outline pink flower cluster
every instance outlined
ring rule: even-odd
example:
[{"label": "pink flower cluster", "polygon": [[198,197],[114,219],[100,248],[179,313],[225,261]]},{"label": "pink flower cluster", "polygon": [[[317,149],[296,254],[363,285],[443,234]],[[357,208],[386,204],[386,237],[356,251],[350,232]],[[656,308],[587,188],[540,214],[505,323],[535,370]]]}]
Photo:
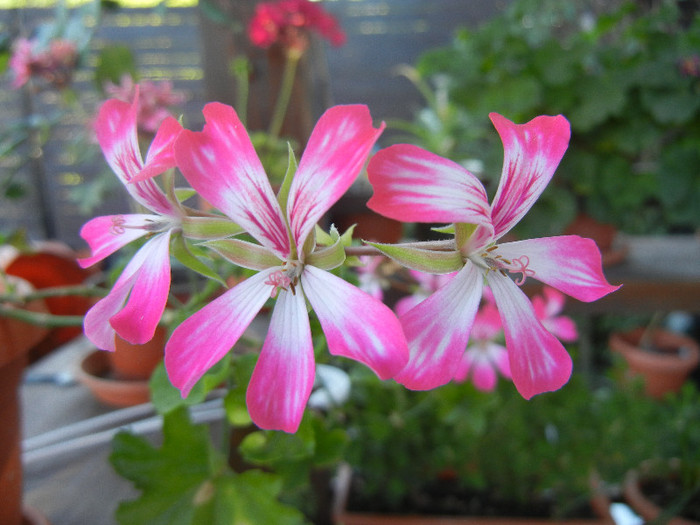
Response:
[{"label": "pink flower cluster", "polygon": [[345,43],[346,36],[336,19],[322,8],[308,0],[280,0],[275,2],[261,2],[257,6],[248,28],[249,38],[254,45],[265,48],[277,43],[281,44],[286,50],[302,54],[308,46],[308,31],[315,31],[334,45],[339,46]]},{"label": "pink flower cluster", "polygon": [[[142,131],[150,134],[155,133],[162,122],[171,115],[170,108],[177,106],[185,102],[185,94],[174,90],[171,81],[156,82],[144,79],[139,85],[139,104],[137,120],[138,128]],[[130,102],[135,99],[136,85],[130,75],[123,75],[119,84],[107,83],[104,88],[106,93],[119,100]]]},{"label": "pink flower cluster", "polygon": [[[531,301],[519,287],[530,276],[583,301],[593,301],[617,289],[603,277],[600,252],[594,242],[574,235],[501,243],[501,238],[523,217],[547,185],[568,145],[570,129],[566,118],[542,116],[520,126],[497,114],[490,115],[505,148],[502,178],[491,205],[481,182],[461,166],[411,145],[395,145],[375,153],[367,168],[375,192],[368,205],[378,212],[403,221],[449,223],[455,239],[441,244],[420,243],[389,245],[370,243],[379,252],[408,268],[435,275],[423,281],[430,290],[397,315],[376,298],[333,273],[346,262],[349,239],[332,228],[326,235],[316,225],[356,180],[385,125],[375,127],[366,105],[334,106],[321,116],[298,163],[290,158],[290,173],[276,195],[246,130],[232,107],[217,103],[207,104],[202,112],[206,123],[201,131],[184,130],[172,116],[163,120],[143,161],[136,131],[140,95],[137,88],[133,103],[111,99],[101,107],[96,123],[97,138],[108,162],[132,196],[148,212],[92,218],[80,231],[93,253],[80,262],[89,266],[138,238],[146,241],[123,271],[109,295],[99,301],[85,317],[85,335],[101,349],[113,350],[115,334],[135,344],[150,340],[163,313],[170,285],[170,243],[197,242],[199,252],[253,271],[253,275],[225,291],[181,323],[173,332],[165,348],[165,365],[171,382],[186,396],[198,380],[233,348],[267,301],[274,300],[268,331],[247,389],[246,401],[251,418],[260,428],[297,431],[314,384],[315,358],[308,309],[314,310],[331,354],[364,363],[381,379],[393,378],[410,389],[431,389],[448,382],[472,377],[478,387],[493,388],[496,370],[512,380],[524,398],[560,388],[570,379],[572,360],[558,338],[573,337],[572,326],[559,317],[564,297],[555,290]],[[173,187],[162,190],[154,177],[177,167],[193,189],[222,213],[206,215],[182,205]],[[502,331],[504,344],[494,344],[494,334]]]},{"label": "pink flower cluster", "polygon": [[26,84],[31,77],[36,77],[59,89],[65,87],[69,84],[78,61],[78,51],[75,43],[66,39],[53,39],[46,48],[42,46],[36,41],[20,37],[13,46],[13,53],[9,61],[9,66],[14,76],[12,87],[16,89]]}]

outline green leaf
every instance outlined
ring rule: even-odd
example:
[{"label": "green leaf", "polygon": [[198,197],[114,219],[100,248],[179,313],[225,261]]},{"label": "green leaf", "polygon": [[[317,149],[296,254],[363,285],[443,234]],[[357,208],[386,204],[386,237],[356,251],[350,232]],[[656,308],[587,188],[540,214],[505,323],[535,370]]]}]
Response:
[{"label": "green leaf", "polygon": [[183,202],[196,195],[197,193],[193,188],[174,188],[175,195],[179,202]]},{"label": "green leaf", "polygon": [[97,58],[97,65],[95,69],[94,78],[95,83],[98,89],[102,90],[105,83],[109,81],[115,84],[120,84],[122,76],[126,74],[130,76],[136,81],[138,78],[138,73],[134,57],[132,52],[126,45],[117,45],[113,44],[104,47]]},{"label": "green leaf", "polygon": [[228,478],[222,492],[227,501],[231,501],[235,514],[231,523],[253,525],[299,525],[307,523],[302,513],[294,508],[283,504],[277,501],[282,485],[281,481],[274,475],[256,470],[249,470],[237,476]]},{"label": "green leaf", "polygon": [[237,239],[222,239],[224,240],[210,241],[203,244],[212,249],[226,259],[235,264],[242,267],[254,270],[261,270],[276,266],[281,266],[283,262],[268,250],[260,245]]},{"label": "green leaf", "polygon": [[132,482],[142,493],[137,499],[122,503],[117,510],[117,518],[120,523],[132,525],[149,525],[190,524],[194,513],[197,492],[213,472],[215,465],[207,427],[192,425],[185,407],[165,415],[163,423],[163,445],[157,450],[144,438],[124,432],[117,434],[113,441],[113,450],[109,458],[112,465],[119,474]]},{"label": "green leaf", "polygon": [[215,271],[199,259],[192,253],[183,236],[181,235],[174,235],[171,245],[171,254],[186,267],[208,278],[216,281],[226,286],[225,282],[222,279]]},{"label": "green leaf", "polygon": [[397,245],[366,242],[370,245],[373,246],[386,255],[400,264],[410,269],[429,273],[440,274],[450,273],[461,269],[464,265],[460,253],[454,250],[448,251],[443,251],[431,250],[404,245]]},{"label": "green leaf", "polygon": [[186,398],[182,398],[181,393],[170,381],[163,363],[158,366],[154,371],[149,382],[149,386],[151,394],[151,400],[157,412],[161,414],[166,414],[182,407],[191,406],[203,402],[211,391],[226,381],[230,373],[231,359],[228,353],[222,360],[217,363],[195,384]]}]

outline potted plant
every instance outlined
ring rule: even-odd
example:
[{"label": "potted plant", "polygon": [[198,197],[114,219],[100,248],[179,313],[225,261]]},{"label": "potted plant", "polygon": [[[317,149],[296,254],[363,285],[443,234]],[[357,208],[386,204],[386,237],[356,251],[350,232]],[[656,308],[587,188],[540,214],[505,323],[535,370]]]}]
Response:
[{"label": "potted plant", "polygon": [[624,496],[629,505],[647,521],[660,520],[671,525],[695,525],[700,523],[700,443],[700,432],[696,424],[700,415],[700,393],[693,383],[687,382],[680,392],[667,397],[662,415],[664,424],[658,431],[655,439],[658,443],[657,455],[648,459],[627,473],[624,485]]},{"label": "potted plant", "polygon": [[700,348],[695,340],[686,335],[665,330],[659,327],[652,321],[649,326],[635,329],[630,331],[612,333],[609,339],[609,347],[623,357],[628,367],[628,376],[642,376],[647,394],[656,398],[661,398],[670,392],[678,392],[692,371],[697,367],[700,360]]}]

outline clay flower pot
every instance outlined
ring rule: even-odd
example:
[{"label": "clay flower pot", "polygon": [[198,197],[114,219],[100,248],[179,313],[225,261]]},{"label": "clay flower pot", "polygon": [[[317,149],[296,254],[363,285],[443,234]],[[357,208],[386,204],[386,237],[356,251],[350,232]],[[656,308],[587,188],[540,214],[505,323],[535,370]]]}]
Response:
[{"label": "clay flower pot", "polygon": [[166,329],[159,325],[153,338],[145,344],[137,345],[129,343],[116,335],[115,344],[116,348],[114,352],[107,353],[112,375],[116,379],[139,380],[148,380],[157,366],[163,359],[166,334]]},{"label": "clay flower pot", "polygon": [[621,354],[627,362],[631,376],[642,376],[644,380],[646,393],[650,396],[658,399],[663,397],[666,393],[679,391],[688,376],[700,361],[700,348],[697,342],[686,336],[663,330],[656,330],[652,333],[651,340],[654,350],[649,350],[640,347],[640,343],[645,331],[643,327],[629,332],[612,334],[609,340],[609,345],[612,350]]},{"label": "clay flower pot", "polygon": [[[0,317],[0,423],[0,506],[0,523],[8,525],[20,525],[23,519],[22,498],[21,430],[18,391],[28,352],[46,336],[48,330],[42,327],[36,326],[14,319]],[[5,282],[12,282],[19,294],[32,291],[32,287],[28,282],[12,276],[7,276],[7,281],[0,279],[0,293],[5,292]],[[27,310],[44,313],[48,311],[44,301],[34,301],[24,306]]]},{"label": "clay flower pot", "polygon": [[[626,475],[623,487],[623,491],[625,499],[635,512],[648,522],[655,520],[663,513],[662,509],[649,499],[642,489],[643,484],[640,474],[637,470],[632,470]],[[668,525],[700,525],[700,522],[680,517],[670,517],[670,519],[662,521]]]}]

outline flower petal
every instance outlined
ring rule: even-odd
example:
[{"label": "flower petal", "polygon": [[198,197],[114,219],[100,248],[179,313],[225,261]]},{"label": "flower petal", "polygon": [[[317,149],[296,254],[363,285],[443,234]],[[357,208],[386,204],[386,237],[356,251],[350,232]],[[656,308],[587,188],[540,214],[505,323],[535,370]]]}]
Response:
[{"label": "flower petal", "polygon": [[490,224],[490,209],[484,187],[476,177],[458,164],[415,146],[404,144],[399,144],[379,151],[371,159],[367,170],[374,192],[366,206],[383,215],[403,222],[429,222]]},{"label": "flower petal", "polygon": [[124,246],[148,233],[143,227],[148,221],[158,217],[147,214],[129,214],[127,215],[118,215],[102,216],[91,219],[81,227],[80,235],[88,244],[91,250],[91,257],[78,259],[79,265],[84,269],[102,260]]},{"label": "flower petal", "polygon": [[365,105],[334,106],[323,114],[316,125],[309,139],[290,188],[288,200],[288,213],[291,230],[298,248],[301,249],[308,234],[319,220],[346,191],[358,176],[374,144],[384,128],[384,124],[375,129],[368,109]]},{"label": "flower petal", "polygon": [[[123,272],[124,279],[131,279],[131,274],[135,276],[129,298],[124,308],[110,319],[110,323],[117,333],[125,340],[133,344],[143,344],[152,339],[167,302],[171,281],[169,252],[170,230],[152,238],[137,252]],[[120,285],[121,276],[115,285]]]},{"label": "flower petal", "polygon": [[96,136],[107,162],[113,171],[126,186],[134,176],[140,172],[143,166],[138,140],[136,124],[137,120],[137,105],[136,101],[132,104],[116,99],[110,99],[103,103],[99,110],[95,123]]},{"label": "flower petal", "polygon": [[620,288],[610,285],[603,275],[600,251],[594,241],[574,235],[532,239],[499,244],[498,252],[507,259],[515,260],[524,255],[529,259],[528,269],[534,271],[534,278],[563,292],[581,301],[590,302],[598,299]]},{"label": "flower petal", "polygon": [[279,257],[284,259],[289,255],[290,247],[285,219],[259,159],[247,133],[232,107],[218,103],[211,103],[206,105],[203,111],[206,121],[202,132],[182,131],[175,143],[175,155],[178,166],[189,183],[203,198],[223,212]]},{"label": "flower petal", "polygon": [[409,345],[410,357],[408,364],[394,379],[412,390],[428,390],[445,384],[452,379],[459,361],[465,351],[477,309],[481,298],[482,276],[478,269],[472,264],[467,264],[453,279],[400,318]]},{"label": "flower petal", "polygon": [[98,349],[110,351],[115,351],[115,330],[108,321],[122,308],[131,289],[135,276],[130,280],[122,282],[119,286],[115,285],[107,296],[101,299],[86,313],[83,323],[83,329],[86,336]]},{"label": "flower petal", "polygon": [[493,391],[497,383],[497,375],[492,364],[488,360],[480,359],[475,359],[472,364],[471,371],[471,376],[474,386],[479,390],[488,392]]},{"label": "flower petal", "polygon": [[486,278],[493,293],[502,319],[512,378],[517,389],[524,398],[529,399],[536,394],[559,389],[569,380],[572,369],[572,359],[560,342],[542,326],[536,317],[529,299],[511,279],[496,272],[489,272]]},{"label": "flower petal", "polygon": [[401,326],[393,312],[385,305],[349,283],[323,270],[307,265],[301,277],[301,282],[305,294],[318,317],[327,340],[330,353],[347,357],[361,362],[368,366],[382,379],[393,377],[406,363],[408,358],[408,350]]},{"label": "flower petal", "polygon": [[167,170],[176,166],[173,146],[175,141],[183,129],[179,122],[174,117],[167,117],[160,125],[147,153],[145,165],[142,171],[132,179],[132,182],[142,181],[157,175]]},{"label": "flower petal", "polygon": [[276,269],[263,270],[243,281],[208,304],[188,318],[175,329],[165,348],[165,365],[171,382],[186,397],[191,389],[201,376],[229,352],[249,325],[270,296],[270,286],[265,282]]},{"label": "flower petal", "polygon": [[253,422],[261,428],[271,430],[282,430],[289,433],[295,433],[302,419],[305,408],[313,387],[315,371],[313,347],[308,315],[303,294],[281,290],[272,314],[269,330],[246,392],[246,400],[249,413]]},{"label": "flower petal", "polygon": [[502,140],[504,149],[504,165],[498,188],[492,204],[492,217],[497,239],[511,229],[528,211],[544,190],[551,179],[568,146],[570,135],[570,124],[563,116],[540,116],[523,125],[517,125],[499,114],[491,113],[490,117]]}]

